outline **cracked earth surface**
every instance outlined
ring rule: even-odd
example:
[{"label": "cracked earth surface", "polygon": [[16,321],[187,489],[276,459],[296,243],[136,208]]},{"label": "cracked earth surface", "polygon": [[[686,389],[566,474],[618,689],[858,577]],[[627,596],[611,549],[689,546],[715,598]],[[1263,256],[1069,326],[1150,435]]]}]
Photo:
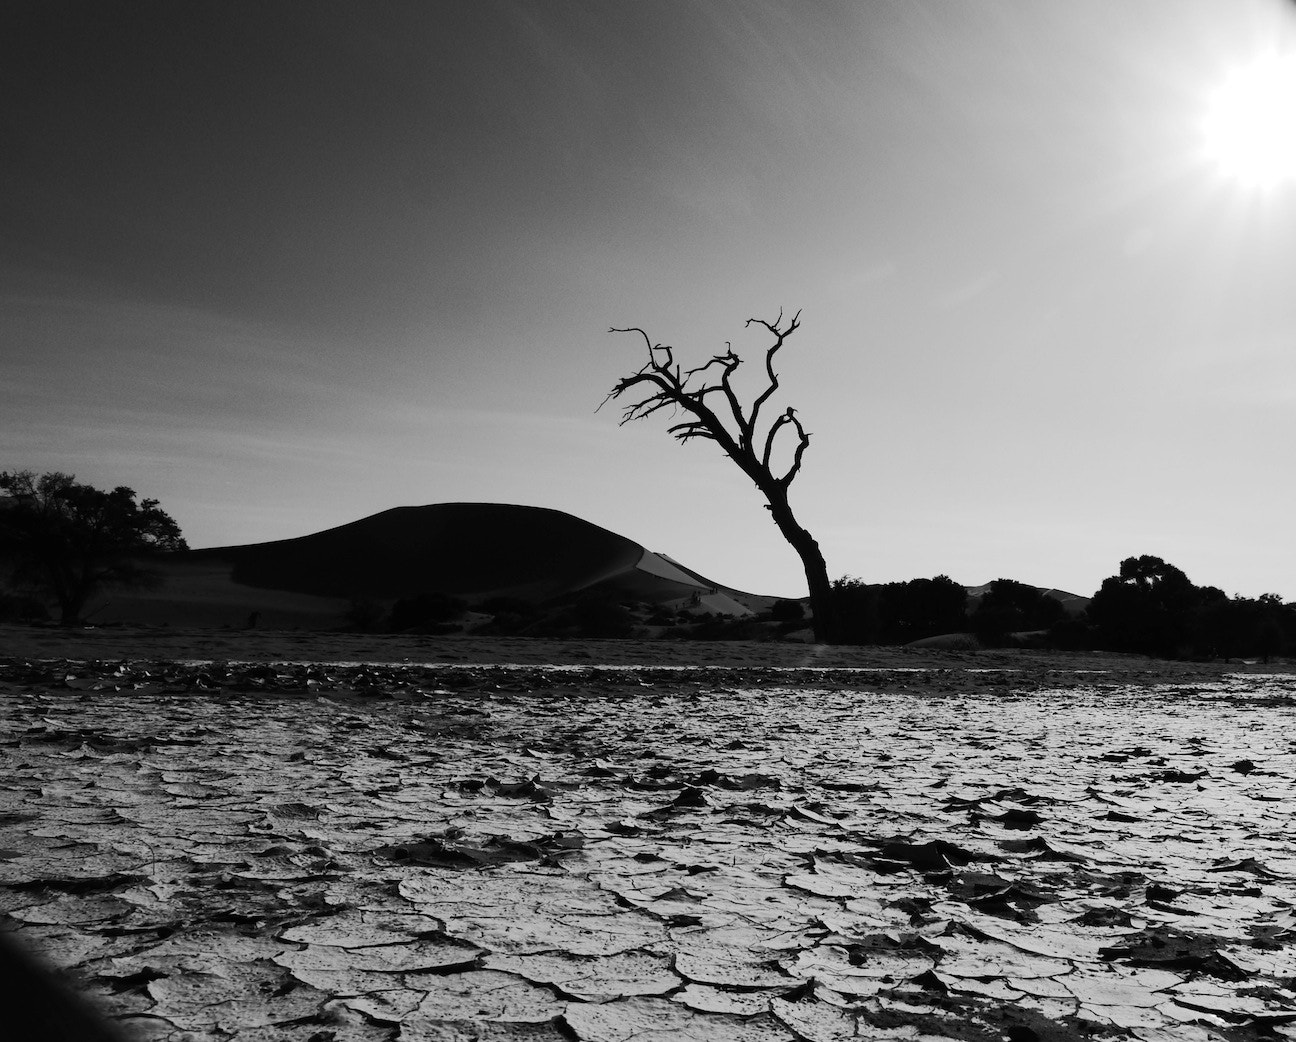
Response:
[{"label": "cracked earth surface", "polygon": [[1100,675],[945,671],[745,671],[519,667],[36,662],[0,661],[0,906],[4,928],[52,962],[135,1039],[334,1040],[578,1039],[587,1042],[898,1039],[1000,1040],[1296,1038],[1296,676],[1222,676],[1197,684],[1106,683]]}]

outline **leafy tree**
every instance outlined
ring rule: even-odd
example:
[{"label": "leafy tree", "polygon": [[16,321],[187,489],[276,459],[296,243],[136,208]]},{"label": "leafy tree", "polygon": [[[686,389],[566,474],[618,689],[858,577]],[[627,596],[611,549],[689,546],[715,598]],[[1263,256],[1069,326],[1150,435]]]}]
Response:
[{"label": "leafy tree", "polygon": [[1060,620],[1065,612],[1060,602],[1035,587],[1011,579],[997,579],[990,584],[990,588],[982,597],[971,615],[970,621],[974,632],[987,643],[1000,643],[1010,634],[1025,631],[1048,629]]},{"label": "leafy tree", "polygon": [[843,642],[857,644],[902,644],[932,636],[963,630],[967,625],[965,588],[945,575],[870,586],[857,578],[847,576],[833,582],[832,595]]},{"label": "leafy tree", "polygon": [[1121,564],[1120,572],[1105,579],[1089,604],[1089,619],[1094,626],[1100,647],[1123,651],[1170,655],[1178,652],[1187,635],[1188,612],[1199,603],[1198,591],[1185,574],[1173,565],[1145,553],[1139,557],[1127,557]]},{"label": "leafy tree", "polygon": [[874,644],[880,641],[881,624],[880,615],[880,587],[868,584],[858,577],[846,576],[832,581],[831,590],[833,609],[841,642],[851,644]]},{"label": "leafy tree", "polygon": [[1193,585],[1181,570],[1157,557],[1145,556],[1123,560],[1118,575],[1107,578],[1091,601],[1086,613],[1096,647],[1167,657],[1191,655],[1204,658],[1254,656],[1269,658],[1296,646],[1296,605],[1284,604],[1280,596],[1270,593],[1254,599],[1241,596],[1229,597],[1218,587]]},{"label": "leafy tree", "polygon": [[1285,631],[1292,628],[1294,611],[1284,605],[1278,594],[1264,594],[1257,600],[1258,616],[1255,629],[1254,646],[1255,653],[1260,655],[1267,664],[1273,656],[1281,653],[1287,648],[1288,640]]},{"label": "leafy tree", "polygon": [[883,622],[883,638],[888,643],[906,643],[928,637],[965,630],[967,622],[966,611],[967,593],[965,588],[948,577],[941,575],[930,579],[920,578],[901,583],[890,583],[883,586],[880,612]]},{"label": "leafy tree", "polygon": [[[638,371],[618,381],[603,402],[629,395],[632,402],[624,409],[621,424],[649,416],[663,409],[681,410],[688,416],[668,430],[682,444],[694,439],[712,440],[756,484],[778,529],[801,558],[807,581],[816,640],[830,643],[836,639],[831,586],[822,552],[813,536],[799,524],[788,501],[789,488],[800,470],[810,437],[791,406],[764,425],[760,424],[762,409],[780,386],[774,365],[776,353],[799,327],[799,312],[784,326],[782,311],[773,323],[753,318],[745,323],[765,328],[775,339],[764,355],[766,385],[745,409],[731,381],[742,360],[731,346],[702,365],[684,372],[675,361],[673,347],[653,343],[645,331],[637,327],[610,329],[613,333],[638,333],[647,348],[648,360]],[[775,461],[775,446],[784,431],[795,436],[790,461],[784,471]]]},{"label": "leafy tree", "polygon": [[1193,630],[1195,649],[1200,654],[1227,659],[1244,656],[1260,656],[1267,662],[1272,656],[1283,652],[1289,643],[1289,635],[1296,627],[1296,611],[1284,604],[1276,594],[1265,594],[1256,599],[1241,597],[1228,598],[1218,591],[1219,596],[1203,603],[1195,614]]},{"label": "leafy tree", "polygon": [[1158,557],[1143,555],[1122,560],[1118,575],[1107,578],[1092,599],[1087,611],[1098,645],[1108,649],[1168,657],[1208,650],[1209,636],[1203,632],[1203,620],[1219,610],[1211,606],[1228,602],[1223,592],[1213,587],[1199,588],[1192,583],[1183,571]]},{"label": "leafy tree", "polygon": [[56,472],[39,475],[27,470],[0,473],[0,548],[0,562],[6,565],[12,582],[54,597],[64,626],[78,623],[88,599],[103,588],[115,585],[148,585],[158,581],[157,573],[146,568],[148,559],[162,552],[188,549],[176,522],[152,498],[137,502],[134,490],[123,486],[107,492],[75,481],[74,476]]}]

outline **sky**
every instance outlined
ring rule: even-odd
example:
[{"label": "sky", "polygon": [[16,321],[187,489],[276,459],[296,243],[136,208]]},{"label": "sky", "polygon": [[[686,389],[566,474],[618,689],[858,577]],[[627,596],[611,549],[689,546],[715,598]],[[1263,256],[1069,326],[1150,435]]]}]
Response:
[{"label": "sky", "polygon": [[780,597],[804,594],[804,574],[749,481],[709,442],[675,443],[663,415],[624,426],[605,393],[646,360],[643,341],[608,329],[635,325],[694,365],[732,345],[747,360],[738,387],[757,394],[768,336],[745,321],[801,314],[780,356],[779,408],[793,404],[812,436],[791,504],[823,548],[830,574],[881,582],[944,574],[971,586],[1002,577],[1089,595],[1131,555],[1154,554],[1229,594],[1295,596],[1296,164],[1290,149],[1266,166],[1228,133],[1256,119],[1262,142],[1296,142],[1296,78],[1230,108],[1240,78],[1296,55],[1296,5],[1286,0],[637,0],[99,2],[19,0],[0,19],[0,469],[57,470],[160,500],[195,548],[302,536],[403,504],[512,502],[561,509],[669,555],[724,585]]}]

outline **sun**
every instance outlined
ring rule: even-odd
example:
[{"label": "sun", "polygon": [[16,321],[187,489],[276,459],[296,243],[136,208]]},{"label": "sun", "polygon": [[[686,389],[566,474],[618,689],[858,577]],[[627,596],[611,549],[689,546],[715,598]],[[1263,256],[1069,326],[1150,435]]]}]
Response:
[{"label": "sun", "polygon": [[1248,188],[1271,190],[1286,184],[1296,183],[1296,55],[1273,55],[1257,59],[1229,74],[1212,93],[1203,125],[1204,144],[1207,157],[1222,173]]}]

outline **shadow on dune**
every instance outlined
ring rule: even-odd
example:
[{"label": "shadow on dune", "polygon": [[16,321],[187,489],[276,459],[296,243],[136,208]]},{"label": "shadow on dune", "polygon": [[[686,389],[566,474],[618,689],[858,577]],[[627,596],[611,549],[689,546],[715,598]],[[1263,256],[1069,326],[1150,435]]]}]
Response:
[{"label": "shadow on dune", "polygon": [[434,594],[476,603],[499,597],[537,604],[590,595],[658,604],[695,599],[704,608],[726,614],[745,614],[747,602],[772,600],[727,589],[629,539],[562,511],[530,506],[482,503],[452,503],[393,508],[345,525],[304,536],[270,542],[192,550],[166,555],[157,565],[164,581],[154,589],[112,589],[89,613],[93,623],[238,628],[334,628],[344,623],[351,605],[365,601],[386,612],[397,600]]},{"label": "shadow on dune", "polygon": [[644,549],[630,540],[563,512],[544,508],[500,504],[454,503],[394,508],[339,527],[301,537],[258,544],[190,551],[187,559],[218,559],[232,564],[231,580],[247,586],[334,597],[367,596],[396,597],[432,590],[457,595],[504,594],[542,599],[584,588],[636,567]]}]

